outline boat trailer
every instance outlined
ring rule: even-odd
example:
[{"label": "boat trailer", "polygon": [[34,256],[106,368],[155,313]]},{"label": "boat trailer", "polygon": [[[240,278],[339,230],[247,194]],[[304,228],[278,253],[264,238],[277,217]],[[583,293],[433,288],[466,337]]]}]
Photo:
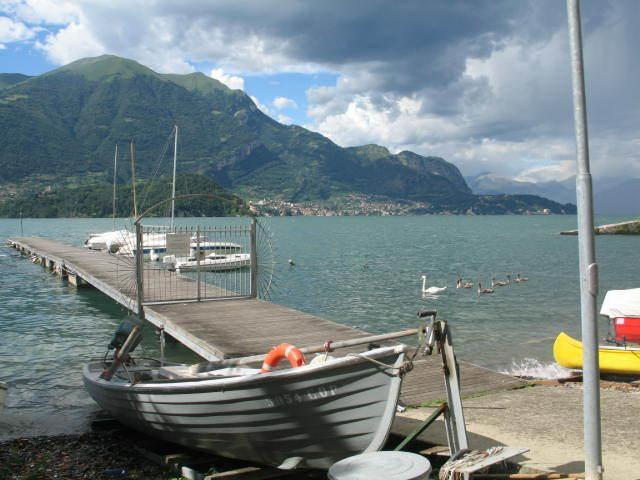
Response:
[{"label": "boat trailer", "polygon": [[505,461],[528,451],[528,448],[509,447],[505,446],[493,447],[485,451],[478,451],[470,450],[465,421],[461,395],[458,363],[455,356],[451,334],[447,321],[437,319],[437,310],[419,310],[417,316],[421,319],[430,319],[429,323],[424,327],[425,340],[422,355],[440,354],[441,358],[446,394],[446,401],[439,405],[437,409],[411,432],[395,447],[394,451],[401,451],[439,418],[443,414],[445,428],[450,455],[450,459],[442,466],[440,478],[469,480],[472,474],[486,469],[491,466]]}]

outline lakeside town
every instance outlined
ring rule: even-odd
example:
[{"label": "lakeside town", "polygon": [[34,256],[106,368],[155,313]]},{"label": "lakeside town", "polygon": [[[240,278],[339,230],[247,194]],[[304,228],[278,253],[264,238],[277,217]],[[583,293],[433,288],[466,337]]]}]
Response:
[{"label": "lakeside town", "polygon": [[[279,199],[275,200],[265,199],[249,203],[250,210],[259,215],[266,216],[391,216],[435,214],[440,215],[471,215],[482,214],[476,212],[473,207],[462,210],[443,208],[428,202],[407,200],[393,200],[383,196],[375,195],[348,194],[341,202],[331,202],[331,203],[315,201],[303,202],[293,202]],[[548,215],[553,214],[549,208],[540,208],[535,210],[525,209],[511,214],[532,215]]]}]

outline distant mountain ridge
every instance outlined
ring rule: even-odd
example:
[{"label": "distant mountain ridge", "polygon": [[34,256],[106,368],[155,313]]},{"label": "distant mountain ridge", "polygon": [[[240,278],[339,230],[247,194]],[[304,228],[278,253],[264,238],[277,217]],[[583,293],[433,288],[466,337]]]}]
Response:
[{"label": "distant mountain ridge", "polygon": [[[135,139],[138,176],[151,177],[174,123],[180,126],[178,163],[180,172],[199,174],[212,179],[224,188],[247,199],[268,197],[294,201],[320,201],[353,193],[385,196],[390,198],[425,201],[435,205],[473,204],[475,198],[456,166],[439,157],[425,157],[408,151],[392,154],[384,147],[373,145],[343,148],[320,134],[295,125],[282,125],[260,111],[249,96],[201,73],[184,75],[160,74],[134,61],[109,55],[80,60],[35,77],[7,75],[0,77],[0,162],[0,184],[10,185],[15,189],[38,189],[49,185],[67,187],[111,181],[114,144],[125,146],[129,139]],[[129,183],[130,169],[124,166],[118,173],[119,182]],[[542,203],[528,197],[519,203],[534,208]],[[561,204],[553,207],[561,212]]]},{"label": "distant mountain ridge", "polygon": [[[576,191],[575,176],[561,181],[535,182],[522,182],[492,173],[484,173],[471,177],[464,178],[474,193],[479,195],[520,194],[528,194],[542,196],[560,203],[576,203]],[[607,215],[623,215],[640,216],[640,179],[626,179],[594,176],[594,207],[596,214]]]}]

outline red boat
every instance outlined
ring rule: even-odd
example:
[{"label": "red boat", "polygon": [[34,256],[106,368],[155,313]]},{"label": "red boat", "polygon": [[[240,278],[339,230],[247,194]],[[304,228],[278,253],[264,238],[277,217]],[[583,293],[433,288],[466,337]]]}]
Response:
[{"label": "red boat", "polygon": [[640,288],[635,289],[621,290],[614,290],[608,291],[603,302],[600,313],[610,318],[610,332],[607,340],[620,345],[625,345],[629,343],[633,343],[640,344]]}]

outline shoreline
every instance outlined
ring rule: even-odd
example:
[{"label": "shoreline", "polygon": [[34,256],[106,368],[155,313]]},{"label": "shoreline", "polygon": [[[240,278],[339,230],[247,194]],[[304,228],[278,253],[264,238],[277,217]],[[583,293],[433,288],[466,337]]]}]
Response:
[{"label": "shoreline", "polygon": [[[463,404],[471,448],[482,449],[497,445],[526,447],[531,450],[516,459],[522,473],[556,472],[575,473],[584,471],[582,460],[582,415],[581,411],[582,385],[577,377],[569,380],[538,380],[526,387],[465,398]],[[121,426],[113,419],[96,416],[89,426],[91,431],[57,435],[20,436],[0,441],[0,479],[52,478],[56,476],[70,480],[92,478],[172,479],[181,478],[176,471],[149,459],[176,457],[200,458],[200,465],[213,465],[205,468],[219,470],[247,467],[247,462],[237,462],[185,450],[181,447],[147,437]],[[604,461],[608,480],[629,480],[640,468],[640,459],[633,455],[633,446],[618,440],[634,434],[640,426],[637,399],[640,394],[640,382],[601,380]],[[434,407],[410,408],[396,416],[389,441],[385,449],[392,449],[398,441],[433,411]],[[439,420],[419,436],[422,445],[438,446],[447,444],[443,422]],[[324,472],[302,472],[286,478],[325,478]],[[442,463],[441,455],[432,461]]]},{"label": "shoreline", "polygon": [[[640,235],[640,220],[632,220],[610,224],[599,225],[594,228],[594,233],[597,235]],[[559,235],[578,235],[578,230],[568,230],[566,231],[561,231]]]}]

